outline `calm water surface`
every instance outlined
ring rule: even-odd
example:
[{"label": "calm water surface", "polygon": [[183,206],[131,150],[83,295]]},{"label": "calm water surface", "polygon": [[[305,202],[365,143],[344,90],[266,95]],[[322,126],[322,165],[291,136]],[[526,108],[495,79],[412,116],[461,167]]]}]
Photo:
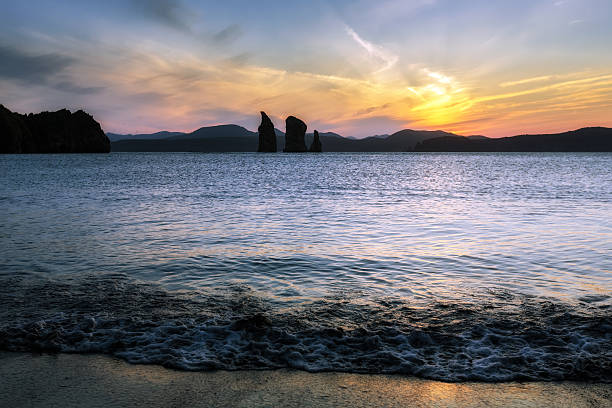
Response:
[{"label": "calm water surface", "polygon": [[152,362],[185,369],[291,367],[312,370],[404,373],[449,380],[578,379],[610,380],[612,368],[612,155],[608,154],[237,154],[152,154],[114,153],[107,155],[0,155],[0,302],[0,348],[111,353],[133,362]]}]

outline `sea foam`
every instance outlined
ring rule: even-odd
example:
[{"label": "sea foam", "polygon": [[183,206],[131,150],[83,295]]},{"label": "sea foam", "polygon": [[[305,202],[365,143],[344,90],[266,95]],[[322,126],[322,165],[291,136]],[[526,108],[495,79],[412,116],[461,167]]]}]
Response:
[{"label": "sea foam", "polygon": [[114,275],[69,281],[2,278],[0,294],[4,307],[0,315],[0,348],[4,350],[110,354],[132,363],[157,364],[183,370],[233,370],[291,368],[314,372],[327,371],[403,374],[448,381],[571,380],[612,381],[612,315],[609,296],[601,296],[565,303],[557,300],[492,291],[478,302],[454,304],[444,301],[354,296],[328,296],[295,306],[279,305],[243,285],[205,292],[172,292],[157,286]]}]

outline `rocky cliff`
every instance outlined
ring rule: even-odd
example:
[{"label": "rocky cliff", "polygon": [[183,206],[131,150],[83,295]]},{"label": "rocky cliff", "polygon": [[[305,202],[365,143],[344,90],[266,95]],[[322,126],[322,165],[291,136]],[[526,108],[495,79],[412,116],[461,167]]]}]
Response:
[{"label": "rocky cliff", "polygon": [[110,151],[110,141],[102,130],[100,125],[92,116],[81,110],[73,113],[65,109],[54,112],[45,112],[34,114],[23,115],[15,113],[0,105],[0,153],[106,153]]},{"label": "rocky cliff", "polygon": [[305,137],[307,126],[303,121],[293,116],[289,116],[286,120],[285,147],[283,152],[306,152]]}]

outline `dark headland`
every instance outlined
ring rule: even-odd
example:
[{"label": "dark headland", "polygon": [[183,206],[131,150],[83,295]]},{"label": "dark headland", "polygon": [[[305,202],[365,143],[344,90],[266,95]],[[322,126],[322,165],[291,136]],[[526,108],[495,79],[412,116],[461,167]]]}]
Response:
[{"label": "dark headland", "polygon": [[0,153],[109,153],[111,148],[110,141],[100,126],[92,116],[81,110],[71,113],[68,109],[63,109],[56,112],[44,112],[33,114],[23,115],[13,112],[0,104]]},{"label": "dark headland", "polygon": [[54,112],[46,112],[24,115],[11,111],[0,104],[0,153],[108,153],[111,149],[111,144],[109,139],[103,131],[100,125],[92,116],[81,110],[72,113],[68,110],[64,109]]}]

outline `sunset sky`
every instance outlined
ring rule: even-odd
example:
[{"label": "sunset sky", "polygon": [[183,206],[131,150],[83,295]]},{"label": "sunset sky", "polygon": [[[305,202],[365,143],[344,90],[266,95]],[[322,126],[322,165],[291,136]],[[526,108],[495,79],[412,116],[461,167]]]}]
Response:
[{"label": "sunset sky", "polygon": [[555,132],[587,126],[612,126],[612,0],[528,0],[498,1],[424,0],[194,1],[190,0],[10,1],[3,2],[0,17],[0,103],[21,113],[66,108],[90,111],[107,132],[139,133],[163,130],[190,131],[206,125],[234,123],[256,130],[261,109],[267,111],[279,129],[284,130],[284,118],[292,113],[307,122],[310,128],[358,137],[395,132],[401,129],[440,129],[467,135],[505,136],[524,133]]}]

